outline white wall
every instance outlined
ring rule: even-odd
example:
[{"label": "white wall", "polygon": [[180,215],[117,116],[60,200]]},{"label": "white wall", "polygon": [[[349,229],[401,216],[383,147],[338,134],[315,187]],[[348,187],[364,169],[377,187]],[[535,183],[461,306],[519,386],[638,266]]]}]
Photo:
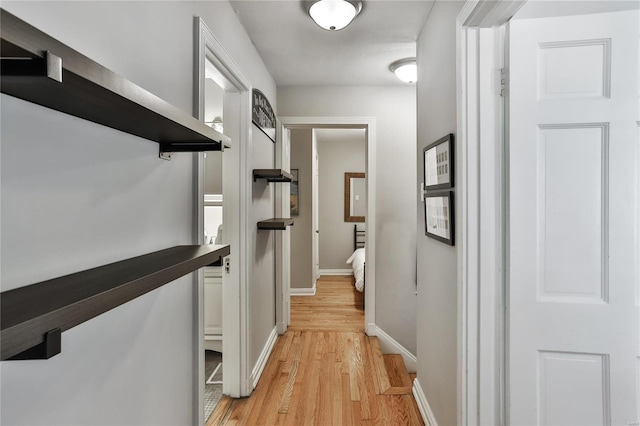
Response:
[{"label": "white wall", "polygon": [[290,138],[291,148],[291,169],[299,169],[299,215],[294,217],[294,226],[290,228],[291,236],[291,288],[313,288],[312,234],[312,157],[312,129],[292,129]]},{"label": "white wall", "polygon": [[[257,230],[257,222],[275,217],[274,192],[276,183],[268,183],[263,178],[252,184],[253,219],[255,234],[253,251],[249,253],[254,260],[252,271],[252,279],[249,284],[250,300],[249,323],[250,343],[250,366],[254,366],[260,356],[268,337],[275,325],[275,260],[274,255],[275,233],[283,231]],[[253,124],[252,169],[269,169],[274,168],[274,143],[261,131]]]},{"label": "white wall", "polygon": [[[1,164],[1,282],[3,291],[39,281],[180,244],[192,244],[193,167],[192,154],[176,154],[171,162],[159,161],[157,144],[2,95]],[[192,424],[195,400],[193,377],[193,277],[187,276],[63,333],[61,354],[47,361],[2,362],[1,367],[1,424],[151,424]],[[185,111],[192,112],[193,77],[193,16],[200,15],[250,79],[275,104],[275,85],[228,2],[2,2],[2,7]],[[256,336],[253,345],[262,347],[267,336]]]},{"label": "white wall", "polygon": [[224,152],[207,152],[204,163],[205,175],[204,177],[205,183],[204,182],[205,194],[223,194],[222,170],[223,158]]},{"label": "white wall", "polygon": [[[418,288],[417,315],[417,336],[418,377],[439,425],[455,425],[457,420],[457,398],[456,387],[459,380],[457,369],[458,362],[457,341],[458,326],[457,293],[457,249],[424,236],[424,205],[418,202],[417,217]],[[440,2],[435,3],[417,42],[417,53],[419,72],[417,110],[418,142],[416,151],[418,162],[417,182],[423,181],[422,151],[425,146],[449,133],[456,133],[456,45],[455,20],[465,1]],[[456,232],[459,240],[459,227],[456,221]]]},{"label": "white wall", "polygon": [[325,116],[376,117],[377,177],[376,234],[378,251],[376,255],[376,324],[412,353],[416,351],[415,272],[415,234],[416,226],[413,213],[416,209],[417,189],[408,182],[416,182],[415,156],[416,136],[415,88],[411,86],[402,87],[278,87],[278,112],[280,116]]},{"label": "white wall", "polygon": [[320,231],[319,250],[319,264],[320,270],[330,270],[343,269],[350,270],[351,266],[346,264],[346,260],[353,254],[353,223],[344,221],[344,172],[365,172],[365,137],[364,130],[351,129],[347,130],[321,129],[316,131],[319,162],[319,227]]}]

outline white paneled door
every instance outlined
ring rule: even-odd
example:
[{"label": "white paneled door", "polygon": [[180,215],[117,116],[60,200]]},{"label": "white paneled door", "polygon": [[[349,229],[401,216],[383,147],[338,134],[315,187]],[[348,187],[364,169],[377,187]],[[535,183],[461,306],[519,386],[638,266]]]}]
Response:
[{"label": "white paneled door", "polygon": [[639,110],[640,72],[638,67],[640,14],[638,10],[588,15],[517,20],[510,23],[510,100],[508,222],[508,312],[507,367],[508,423],[514,425],[638,425],[640,421],[640,166]]}]

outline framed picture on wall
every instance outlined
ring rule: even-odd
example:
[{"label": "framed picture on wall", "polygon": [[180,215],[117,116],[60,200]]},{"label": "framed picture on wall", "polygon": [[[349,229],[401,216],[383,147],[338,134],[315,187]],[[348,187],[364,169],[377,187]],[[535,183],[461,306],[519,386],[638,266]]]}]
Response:
[{"label": "framed picture on wall", "polygon": [[298,179],[299,173],[299,169],[291,169],[290,173],[293,177],[290,186],[290,216],[299,216],[299,184]]},{"label": "framed picture on wall", "polygon": [[449,245],[454,246],[454,218],[453,191],[446,191],[446,192],[427,194],[425,197],[424,210],[425,208],[425,235]]},{"label": "framed picture on wall", "polygon": [[424,184],[426,190],[434,190],[448,188],[453,188],[454,184],[454,135],[450,134],[429,145],[423,150],[424,164]]}]

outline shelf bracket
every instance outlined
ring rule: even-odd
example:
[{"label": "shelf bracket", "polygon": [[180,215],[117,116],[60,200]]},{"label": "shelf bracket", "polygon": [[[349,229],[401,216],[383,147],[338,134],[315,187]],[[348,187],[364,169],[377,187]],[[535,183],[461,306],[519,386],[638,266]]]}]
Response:
[{"label": "shelf bracket", "polygon": [[9,360],[41,360],[48,359],[60,353],[61,351],[61,328],[57,328],[45,333],[43,342],[24,351],[8,359]]},{"label": "shelf bracket", "polygon": [[166,160],[171,160],[171,154],[175,152],[196,152],[219,151],[224,151],[225,148],[228,148],[223,141],[212,141],[203,143],[199,142],[189,143],[191,142],[179,143],[172,143],[160,144],[159,153],[159,158]]},{"label": "shelf bracket", "polygon": [[44,58],[17,57],[2,57],[0,68],[2,78],[21,78],[46,77],[57,82],[62,82],[62,59],[58,56],[46,50]]}]

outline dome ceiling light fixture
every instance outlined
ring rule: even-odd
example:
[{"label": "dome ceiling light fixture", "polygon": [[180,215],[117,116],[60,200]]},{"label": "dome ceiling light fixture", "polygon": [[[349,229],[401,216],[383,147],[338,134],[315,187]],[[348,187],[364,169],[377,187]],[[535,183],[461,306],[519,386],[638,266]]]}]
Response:
[{"label": "dome ceiling light fixture", "polygon": [[326,30],[331,31],[341,30],[350,24],[355,17],[359,14],[362,9],[362,1],[358,0],[306,0],[305,5],[307,12],[317,25]]},{"label": "dome ceiling light fixture", "polygon": [[412,58],[406,58],[398,60],[392,63],[389,68],[401,81],[408,83],[413,83],[417,82],[417,65],[416,58],[414,57]]}]

